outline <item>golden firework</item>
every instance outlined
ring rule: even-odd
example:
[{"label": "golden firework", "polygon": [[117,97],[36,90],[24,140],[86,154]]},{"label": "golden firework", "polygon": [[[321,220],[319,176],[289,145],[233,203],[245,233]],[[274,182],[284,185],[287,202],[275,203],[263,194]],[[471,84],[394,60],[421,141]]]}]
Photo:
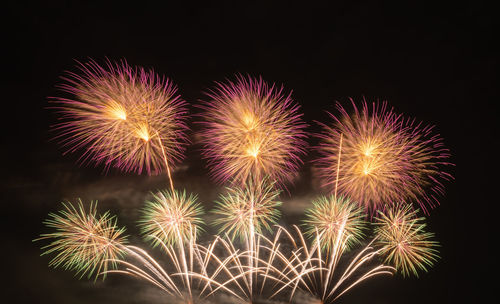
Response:
[{"label": "golden firework", "polygon": [[449,174],[438,169],[443,165],[450,165],[445,161],[449,156],[448,150],[444,148],[440,136],[432,134],[432,127],[420,124],[396,114],[391,110],[387,109],[387,103],[374,103],[371,111],[365,101],[360,112],[354,105],[354,114],[349,114],[338,104],[341,114],[339,118],[332,116],[335,120],[334,126],[324,126],[324,131],[320,136],[322,140],[319,147],[319,151],[322,156],[318,162],[325,186],[329,187],[331,192],[338,191],[365,206],[367,210],[372,212],[383,209],[385,205],[401,201],[413,201],[418,203],[426,213],[428,207],[433,207],[437,202],[437,196],[443,194],[444,190],[442,181],[451,178]]},{"label": "golden firework", "polygon": [[244,184],[250,177],[257,181],[267,176],[281,184],[292,179],[301,161],[299,157],[305,154],[305,134],[303,130],[305,126],[298,111],[298,106],[294,104],[291,98],[282,94],[282,90],[268,85],[261,79],[239,77],[237,83],[219,84],[215,91],[207,95],[213,99],[200,107],[206,110],[204,121],[203,141],[205,145],[205,155],[209,160],[209,164],[213,174],[217,180],[222,181],[230,180],[237,184]]},{"label": "golden firework", "polygon": [[175,86],[168,80],[162,79],[151,70],[147,71],[141,68],[132,68],[125,62],[114,65],[108,62],[107,69],[92,61],[80,65],[81,75],[70,73],[66,83],[60,86],[62,90],[73,95],[73,99],[63,98],[56,98],[52,101],[60,114],[63,121],[55,126],[55,130],[59,133],[57,137],[68,150],[66,152],[83,151],[80,161],[85,162],[90,161],[104,164],[106,168],[113,166],[125,171],[133,171],[139,173],[145,171],[149,174],[158,174],[165,169],[170,175],[170,167],[182,158],[183,147],[186,142],[185,131],[186,103],[177,95]]},{"label": "golden firework", "polygon": [[[358,204],[349,200],[348,198],[340,196],[336,198],[332,195],[328,197],[321,196],[313,200],[311,208],[307,209],[305,213],[307,218],[304,222],[307,227],[306,235],[315,237],[318,233],[321,237],[320,240],[323,248],[330,250],[337,241],[336,237],[340,235],[345,238],[347,248],[351,248],[355,244],[359,244],[364,237],[363,229],[366,228],[365,213],[362,207]],[[338,234],[341,229],[345,230]]]}]

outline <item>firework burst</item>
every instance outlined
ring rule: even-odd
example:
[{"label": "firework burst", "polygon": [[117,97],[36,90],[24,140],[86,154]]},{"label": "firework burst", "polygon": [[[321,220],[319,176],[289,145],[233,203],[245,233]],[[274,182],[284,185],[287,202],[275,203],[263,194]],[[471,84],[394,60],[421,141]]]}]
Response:
[{"label": "firework burst", "polygon": [[203,222],[200,217],[203,213],[203,207],[197,202],[197,197],[192,194],[187,195],[185,191],[181,192],[176,190],[174,191],[161,191],[153,195],[153,201],[147,201],[142,213],[143,214],[139,224],[142,233],[147,241],[151,241],[154,247],[158,246],[162,243],[171,244],[178,242],[182,242],[191,238],[194,230],[200,231],[199,225]]},{"label": "firework burst", "polygon": [[186,141],[185,130],[186,103],[177,95],[175,86],[168,80],[161,78],[154,71],[131,67],[125,62],[113,64],[108,62],[106,67],[102,67],[93,61],[79,65],[80,74],[69,72],[64,83],[59,88],[73,96],[69,98],[53,98],[54,107],[61,116],[62,122],[54,126],[58,139],[67,152],[82,151],[80,162],[93,162],[97,164],[104,164],[106,168],[113,166],[125,171],[141,172],[145,171],[149,174],[157,174],[166,169],[170,175],[169,168],[181,159]]},{"label": "firework burst", "polygon": [[56,256],[50,261],[49,266],[62,267],[67,270],[76,271],[77,274],[81,274],[80,278],[87,274],[89,278],[95,273],[97,277],[102,272],[106,272],[110,267],[114,267],[117,265],[109,260],[121,258],[125,252],[123,248],[127,241],[127,237],[123,235],[125,229],[116,227],[116,217],[107,212],[101,215],[97,216],[97,203],[91,202],[88,212],[86,211],[80,199],[78,207],[74,207],[71,203],[63,204],[65,209],[60,211],[59,214],[49,213],[50,218],[44,222],[47,227],[57,231],[47,234],[42,234],[38,240],[48,239],[53,241],[48,245],[41,248],[46,251],[41,255],[54,254],[55,252]]},{"label": "firework burst", "polygon": [[281,192],[274,187],[276,183],[270,182],[267,178],[260,181],[254,181],[250,179],[244,187],[240,187],[226,188],[227,193],[220,196],[220,200],[216,202],[217,206],[213,213],[220,215],[213,223],[220,226],[220,233],[227,233],[233,240],[237,235],[243,240],[245,240],[254,233],[261,233],[265,229],[270,230],[272,224],[276,222],[281,213],[276,208],[282,204],[277,200],[280,193]]},{"label": "firework burst", "polygon": [[438,202],[437,197],[444,193],[443,181],[452,178],[449,174],[438,169],[443,165],[451,165],[446,161],[449,157],[448,149],[444,148],[441,137],[432,133],[433,126],[425,126],[395,113],[387,107],[387,103],[374,103],[371,112],[365,100],[360,111],[351,99],[354,109],[354,114],[349,114],[339,103],[340,118],[331,115],[335,122],[332,127],[324,125],[324,131],[320,136],[322,140],[319,149],[322,157],[317,161],[326,186],[333,190],[333,184],[338,184],[339,192],[349,196],[355,201],[365,205],[367,210],[372,212],[383,209],[385,205],[400,201],[416,201],[427,214],[428,207],[433,208]]},{"label": "firework burst", "polygon": [[424,222],[425,218],[416,216],[418,210],[413,210],[411,205],[397,204],[383,212],[379,212],[375,222],[376,243],[381,249],[381,255],[385,257],[385,262],[394,265],[403,276],[408,276],[412,273],[417,277],[419,270],[427,271],[427,267],[432,266],[439,256],[436,248],[440,245],[435,241],[431,241],[435,234],[424,231],[426,225]]},{"label": "firework burst", "polygon": [[332,195],[328,197],[320,196],[312,202],[313,206],[305,211],[307,219],[303,223],[307,226],[306,235],[314,237],[319,233],[321,236],[321,245],[328,250],[335,244],[339,229],[343,228],[346,232],[342,234],[347,240],[345,245],[349,248],[356,244],[359,244],[364,237],[363,231],[366,226],[365,217],[365,213],[363,209],[359,204],[352,202],[346,197],[336,197]]},{"label": "firework burst", "polygon": [[203,116],[205,118],[203,136],[204,154],[208,161],[214,177],[219,181],[223,182],[230,180],[237,184],[244,184],[249,177],[256,179],[262,179],[265,175],[281,184],[291,180],[296,172],[301,161],[299,157],[305,154],[304,128],[306,126],[302,120],[298,105],[294,104],[290,95],[283,95],[283,88],[277,88],[273,85],[269,85],[261,79],[247,78],[239,76],[237,82],[219,83],[214,90],[207,94],[212,100],[200,106],[206,111]]}]

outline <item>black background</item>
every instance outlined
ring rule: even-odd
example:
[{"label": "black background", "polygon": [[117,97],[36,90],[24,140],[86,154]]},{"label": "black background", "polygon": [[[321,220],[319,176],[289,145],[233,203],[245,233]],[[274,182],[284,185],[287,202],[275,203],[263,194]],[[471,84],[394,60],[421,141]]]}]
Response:
[{"label": "black background", "polygon": [[[348,97],[387,100],[399,112],[436,126],[453,156],[451,160],[457,166],[449,169],[456,179],[445,184],[447,193],[428,218],[429,229],[441,243],[441,259],[434,268],[417,279],[404,279],[399,276],[366,282],[342,299],[341,303],[436,303],[481,302],[491,293],[496,293],[491,284],[495,277],[493,245],[497,242],[496,207],[499,198],[489,198],[496,188],[498,124],[495,95],[497,91],[498,50],[492,46],[497,37],[493,8],[481,1],[425,5],[418,1],[407,4],[353,4],[349,1],[326,5],[311,3],[306,6],[278,3],[176,4],[163,0],[161,5],[145,1],[92,4],[77,2],[52,1],[34,5],[20,4],[8,6],[3,19],[3,50],[2,111],[2,214],[2,276],[7,279],[6,296],[12,299],[10,303],[135,303],[133,289],[143,285],[131,279],[116,281],[106,290],[84,280],[79,281],[63,271],[47,268],[48,257],[39,258],[39,245],[30,241],[46,230],[41,223],[47,213],[59,209],[59,202],[67,196],[82,195],[62,188],[73,184],[93,185],[93,181],[124,181],[131,185],[143,178],[154,184],[157,180],[113,172],[102,176],[102,168],[78,167],[75,155],[63,156],[57,143],[50,141],[49,127],[57,119],[47,108],[47,97],[60,95],[55,86],[64,70],[74,70],[75,60],[85,61],[90,57],[102,63],[106,57],[112,60],[126,59],[131,64],[155,69],[158,73],[170,77],[178,86],[183,98],[192,104],[203,97],[202,91],[219,81],[238,73],[262,76],[266,81],[280,83],[293,92],[293,98],[299,103],[312,132],[318,131],[314,120],[329,121],[325,110],[335,113],[335,100],[349,106]],[[198,175],[205,175],[204,163],[197,156],[199,146],[188,149],[187,161]],[[301,195],[309,189],[303,182],[290,191]],[[121,216],[119,206],[109,207]],[[305,161],[315,158],[312,152]],[[307,176],[307,161],[303,170]]]}]

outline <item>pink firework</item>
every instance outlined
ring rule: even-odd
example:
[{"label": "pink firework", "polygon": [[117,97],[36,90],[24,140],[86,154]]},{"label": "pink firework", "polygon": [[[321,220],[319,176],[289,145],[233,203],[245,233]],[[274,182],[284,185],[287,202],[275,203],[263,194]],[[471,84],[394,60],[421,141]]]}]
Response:
[{"label": "pink firework", "polygon": [[388,107],[386,102],[372,104],[371,109],[364,99],[361,110],[357,108],[352,98],[353,111],[351,115],[338,103],[339,116],[330,115],[335,120],[331,126],[323,125],[324,129],[320,135],[321,141],[319,148],[321,157],[317,162],[325,185],[332,193],[337,191],[364,205],[370,211],[380,210],[393,203],[404,201],[418,203],[426,213],[438,203],[438,197],[443,195],[444,187],[442,182],[451,178],[450,174],[443,172],[440,168],[451,164],[446,160],[450,157],[449,150],[444,147],[442,138],[437,134],[433,134],[433,127],[424,125],[395,113]]},{"label": "pink firework", "polygon": [[238,76],[236,82],[217,83],[216,87],[206,94],[212,99],[199,107],[205,110],[203,126],[204,155],[208,160],[211,171],[216,180],[220,182],[225,182],[229,180],[237,184],[244,184],[250,177],[256,180],[261,180],[266,176],[282,185],[286,182],[291,181],[301,162],[300,157],[304,155],[306,146],[304,129],[306,125],[302,120],[298,105],[294,103],[289,94],[284,96],[283,87],[278,88],[274,85],[269,85],[261,79]]},{"label": "pink firework", "polygon": [[80,73],[68,72],[66,77],[61,78],[66,82],[58,87],[73,96],[69,98],[58,97],[50,99],[61,116],[62,122],[54,126],[62,146],[67,149],[65,153],[79,151],[83,152],[79,160],[84,163],[104,164],[106,169],[113,166],[121,170],[139,173],[158,174],[182,159],[184,147],[187,142],[185,134],[186,126],[185,121],[187,113],[186,104],[176,93],[177,89],[170,80],[162,78],[153,71],[138,67],[132,68],[124,61],[114,64],[108,61],[105,67],[100,66],[94,60],[77,66]]}]

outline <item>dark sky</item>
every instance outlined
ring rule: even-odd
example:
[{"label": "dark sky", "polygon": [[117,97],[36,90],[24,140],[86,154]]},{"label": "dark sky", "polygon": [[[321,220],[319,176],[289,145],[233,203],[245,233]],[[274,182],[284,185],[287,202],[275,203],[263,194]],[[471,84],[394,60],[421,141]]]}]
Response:
[{"label": "dark sky", "polygon": [[[219,81],[238,73],[260,75],[267,81],[280,83],[293,92],[293,97],[300,105],[313,133],[316,129],[314,120],[327,121],[325,110],[334,111],[335,100],[348,105],[348,97],[387,100],[399,112],[436,126],[453,156],[451,160],[457,166],[450,170],[457,180],[445,184],[447,191],[439,206],[431,212],[427,222],[441,244],[441,259],[435,267],[418,279],[404,279],[399,276],[366,282],[346,296],[340,303],[438,303],[479,302],[493,290],[486,277],[493,273],[493,245],[497,237],[495,221],[497,200],[489,197],[495,178],[498,112],[494,107],[499,99],[493,99],[498,87],[498,50],[492,46],[497,37],[493,9],[483,1],[453,2],[449,5],[425,5],[417,1],[407,4],[353,4],[349,1],[303,6],[273,2],[217,5],[173,4],[163,1],[158,5],[145,1],[90,4],[83,2],[45,1],[37,5],[17,4],[7,6],[3,20],[3,89],[2,175],[3,233],[3,276],[8,280],[7,293],[14,303],[132,303],[161,301],[161,294],[144,283],[129,278],[96,284],[77,280],[64,271],[48,269],[48,257],[39,257],[39,245],[30,241],[46,230],[41,223],[48,213],[59,209],[61,200],[79,198],[96,199],[121,217],[125,224],[135,221],[136,209],[142,205],[133,198],[141,198],[163,182],[160,177],[135,176],[112,171],[107,175],[102,175],[102,168],[80,167],[75,163],[76,156],[63,156],[57,143],[50,141],[49,127],[57,118],[46,108],[48,96],[60,95],[55,86],[64,70],[74,70],[75,60],[125,59],[131,64],[151,68],[171,78],[178,86],[183,98],[192,104],[203,97],[202,91]],[[202,193],[201,197],[209,201],[215,195],[205,189],[213,186],[205,175],[198,147],[190,147],[186,160],[189,172],[174,174],[177,183]],[[305,196],[309,185],[305,181],[291,190],[292,195]],[[190,172],[197,174],[198,179],[191,179]],[[307,162],[303,169],[307,176]]]}]

